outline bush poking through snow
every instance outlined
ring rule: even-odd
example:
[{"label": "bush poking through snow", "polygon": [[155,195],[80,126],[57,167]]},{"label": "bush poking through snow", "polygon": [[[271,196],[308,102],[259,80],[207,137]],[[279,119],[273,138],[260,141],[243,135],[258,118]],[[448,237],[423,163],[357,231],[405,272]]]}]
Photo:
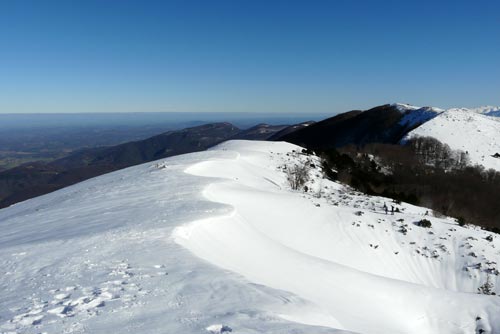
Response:
[{"label": "bush poking through snow", "polygon": [[487,280],[483,285],[478,288],[478,292],[479,294],[490,295],[496,295],[496,293],[494,291],[494,286],[491,282],[489,275],[487,279]]},{"label": "bush poking through snow", "polygon": [[286,171],[287,181],[293,190],[298,190],[304,187],[306,183],[309,179],[309,167],[307,163],[300,163],[302,164],[295,165],[287,168]]},{"label": "bush poking through snow", "polygon": [[432,225],[432,223],[427,219],[423,219],[415,223],[415,225],[426,228],[430,228]]}]

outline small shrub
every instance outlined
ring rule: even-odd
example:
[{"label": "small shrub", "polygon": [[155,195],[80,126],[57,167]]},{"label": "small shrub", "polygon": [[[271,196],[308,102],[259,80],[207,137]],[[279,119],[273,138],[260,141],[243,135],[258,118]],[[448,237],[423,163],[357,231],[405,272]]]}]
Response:
[{"label": "small shrub", "polygon": [[415,225],[426,228],[430,228],[432,225],[432,223],[427,219],[423,219],[415,223]]},{"label": "small shrub", "polygon": [[490,278],[488,275],[487,280],[483,285],[478,288],[478,292],[479,294],[490,295],[496,295],[496,293],[494,291],[494,286],[491,282]]},{"label": "small shrub", "polygon": [[294,190],[298,190],[304,187],[306,182],[309,180],[309,174],[308,176],[309,169],[307,164],[303,163],[302,164],[296,165],[286,168],[287,180],[290,186]]}]

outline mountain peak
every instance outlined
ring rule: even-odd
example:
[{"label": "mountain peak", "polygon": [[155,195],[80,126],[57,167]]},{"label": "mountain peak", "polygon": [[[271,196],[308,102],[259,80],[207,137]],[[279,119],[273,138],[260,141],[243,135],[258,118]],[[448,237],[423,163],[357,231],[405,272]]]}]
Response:
[{"label": "mountain peak", "polygon": [[394,107],[397,109],[402,112],[405,112],[418,110],[434,112],[439,113],[444,111],[445,110],[440,108],[429,106],[427,106],[421,107],[409,104],[403,103],[394,103],[390,105]]}]

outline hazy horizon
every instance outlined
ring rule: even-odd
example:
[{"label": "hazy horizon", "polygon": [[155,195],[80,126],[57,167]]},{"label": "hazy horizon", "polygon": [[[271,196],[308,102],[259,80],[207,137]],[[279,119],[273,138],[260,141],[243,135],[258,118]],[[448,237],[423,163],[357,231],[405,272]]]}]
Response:
[{"label": "hazy horizon", "polygon": [[116,112],[112,113],[22,113],[0,114],[0,130],[6,130],[63,127],[118,127],[173,126],[177,128],[189,127],[208,123],[227,122],[241,128],[247,128],[260,123],[265,123],[273,125],[288,125],[300,123],[306,121],[317,121],[336,115],[327,113],[262,113],[202,112],[146,112],[124,113]]}]

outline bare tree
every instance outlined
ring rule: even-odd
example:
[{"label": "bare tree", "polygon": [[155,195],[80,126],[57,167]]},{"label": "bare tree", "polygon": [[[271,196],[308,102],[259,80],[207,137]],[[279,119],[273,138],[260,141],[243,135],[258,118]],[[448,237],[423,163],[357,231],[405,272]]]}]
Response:
[{"label": "bare tree", "polygon": [[296,164],[292,166],[288,166],[286,169],[287,180],[290,186],[294,190],[298,190],[302,188],[309,179],[309,165],[305,162],[301,162],[300,164]]}]

